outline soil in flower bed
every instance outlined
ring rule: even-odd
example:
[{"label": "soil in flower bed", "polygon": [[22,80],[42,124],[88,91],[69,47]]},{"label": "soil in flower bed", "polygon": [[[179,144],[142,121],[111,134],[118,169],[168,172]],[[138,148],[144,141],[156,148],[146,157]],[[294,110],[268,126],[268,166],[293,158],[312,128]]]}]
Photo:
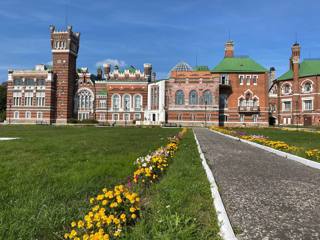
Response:
[{"label": "soil in flower bed", "polygon": [[15,141],[0,141],[1,156],[0,156],[0,239],[60,239],[65,231],[64,227],[74,219],[79,219],[89,207],[88,200],[89,196],[95,195],[101,188],[113,186],[126,180],[128,176],[132,174],[134,167],[133,162],[137,157],[145,155],[149,152],[167,143],[167,137],[174,135],[181,129],[142,128],[111,128],[77,127],[27,126],[9,126],[1,128],[1,133],[8,137],[21,137]]},{"label": "soil in flower bed", "polygon": [[191,130],[190,129],[178,146],[178,150],[171,163],[167,172],[159,182],[151,186],[142,199],[143,207],[141,213],[141,220],[127,235],[125,239],[135,240],[170,239],[179,239],[183,240],[194,239],[210,239],[217,240],[221,238],[218,235],[219,229],[213,204],[210,191],[210,187],[204,171],[202,167],[196,144]]}]

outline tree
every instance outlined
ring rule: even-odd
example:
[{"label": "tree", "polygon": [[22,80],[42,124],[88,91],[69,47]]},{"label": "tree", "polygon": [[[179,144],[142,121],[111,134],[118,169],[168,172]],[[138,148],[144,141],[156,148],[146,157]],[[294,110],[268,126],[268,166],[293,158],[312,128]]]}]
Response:
[{"label": "tree", "polygon": [[5,82],[0,85],[0,122],[4,121],[5,120],[6,112],[6,108],[7,92],[7,83]]}]

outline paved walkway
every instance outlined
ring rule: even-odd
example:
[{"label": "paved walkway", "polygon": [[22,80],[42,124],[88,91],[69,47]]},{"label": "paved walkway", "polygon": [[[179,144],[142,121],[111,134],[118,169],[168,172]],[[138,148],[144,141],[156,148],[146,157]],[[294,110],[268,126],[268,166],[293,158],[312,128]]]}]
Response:
[{"label": "paved walkway", "polygon": [[203,128],[196,128],[195,132],[209,165],[212,170],[218,186],[223,201],[230,220],[238,239],[281,240],[292,239],[297,240],[301,239],[305,240],[320,239],[320,170],[310,168],[299,163],[285,159],[276,155],[241,142],[220,135]]}]

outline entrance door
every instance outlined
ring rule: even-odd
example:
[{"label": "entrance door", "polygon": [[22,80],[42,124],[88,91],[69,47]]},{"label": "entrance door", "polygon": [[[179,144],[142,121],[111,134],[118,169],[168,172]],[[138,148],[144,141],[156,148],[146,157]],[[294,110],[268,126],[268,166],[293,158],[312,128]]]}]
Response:
[{"label": "entrance door", "polygon": [[156,120],[156,114],[152,114],[152,121],[155,122]]},{"label": "entrance door", "polygon": [[304,126],[311,126],[312,124],[312,117],[310,116],[304,116]]}]

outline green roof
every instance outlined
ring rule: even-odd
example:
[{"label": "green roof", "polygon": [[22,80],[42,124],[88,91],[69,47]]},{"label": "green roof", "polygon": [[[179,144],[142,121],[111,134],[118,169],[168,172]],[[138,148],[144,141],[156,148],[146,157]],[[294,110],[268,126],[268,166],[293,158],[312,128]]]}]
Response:
[{"label": "green roof", "polygon": [[212,72],[220,73],[239,72],[246,72],[250,73],[255,72],[265,72],[268,70],[253,60],[249,57],[226,57],[216,66],[212,69]]},{"label": "green roof", "polygon": [[209,71],[209,70],[208,66],[197,66],[192,69],[195,71]]},{"label": "green roof", "polygon": [[[307,59],[303,60],[299,67],[299,77],[304,77],[309,76],[320,75],[320,59]],[[293,79],[293,72],[291,69],[289,70],[278,78],[277,80],[281,81],[286,80]]]}]

